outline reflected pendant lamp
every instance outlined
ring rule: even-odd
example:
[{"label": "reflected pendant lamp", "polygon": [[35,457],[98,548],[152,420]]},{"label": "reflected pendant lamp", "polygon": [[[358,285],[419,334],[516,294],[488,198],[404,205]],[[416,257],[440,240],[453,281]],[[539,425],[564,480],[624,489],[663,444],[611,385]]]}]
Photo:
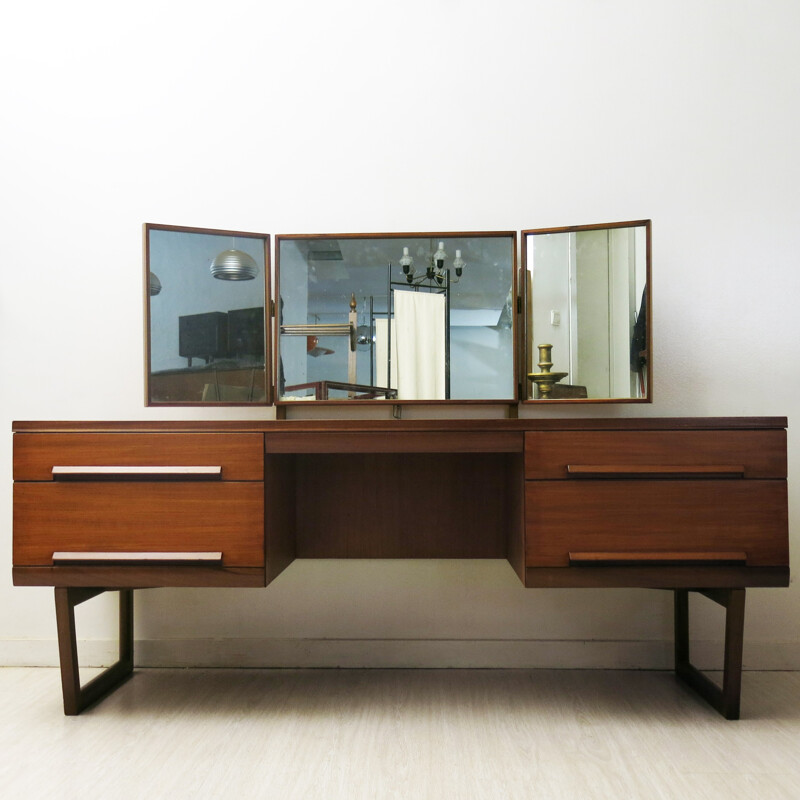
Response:
[{"label": "reflected pendant lamp", "polygon": [[211,263],[210,269],[212,277],[223,280],[253,280],[258,274],[258,265],[250,255],[240,250],[234,249],[229,249],[218,254]]},{"label": "reflected pendant lamp", "polygon": [[162,286],[161,282],[158,277],[152,270],[149,274],[149,296],[157,296],[162,290]]}]

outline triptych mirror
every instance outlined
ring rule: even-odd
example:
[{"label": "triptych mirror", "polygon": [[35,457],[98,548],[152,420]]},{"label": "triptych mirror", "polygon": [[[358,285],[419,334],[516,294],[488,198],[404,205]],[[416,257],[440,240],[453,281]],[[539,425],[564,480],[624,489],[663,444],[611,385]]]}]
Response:
[{"label": "triptych mirror", "polygon": [[522,265],[518,268],[516,232],[307,235],[278,235],[275,242],[275,294],[271,292],[270,235],[151,224],[144,225],[146,321],[146,401],[148,405],[346,403],[458,403],[647,402],[651,399],[650,354],[650,221],[643,221],[521,231]]}]

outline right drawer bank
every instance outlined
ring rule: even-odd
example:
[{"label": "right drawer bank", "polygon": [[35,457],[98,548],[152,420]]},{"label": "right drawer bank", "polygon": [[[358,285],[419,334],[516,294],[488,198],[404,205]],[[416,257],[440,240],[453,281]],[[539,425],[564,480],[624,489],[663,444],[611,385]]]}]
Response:
[{"label": "right drawer bank", "polygon": [[525,434],[525,562],[527,567],[566,567],[590,564],[736,564],[749,567],[789,566],[785,429],[723,430],[646,430],[530,431]]}]

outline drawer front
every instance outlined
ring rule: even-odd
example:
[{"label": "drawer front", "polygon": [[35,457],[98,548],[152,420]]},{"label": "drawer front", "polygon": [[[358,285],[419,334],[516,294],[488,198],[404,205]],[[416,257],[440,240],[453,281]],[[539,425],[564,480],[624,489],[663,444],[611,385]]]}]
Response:
[{"label": "drawer front", "polygon": [[53,552],[161,552],[170,553],[222,551],[222,567],[264,567],[264,492],[262,483],[234,482],[200,483],[50,483],[18,483],[14,485],[14,533],[13,566],[51,566]]},{"label": "drawer front", "polygon": [[[525,470],[527,479],[556,479],[579,478],[582,474],[592,477],[590,469],[581,473],[580,467],[606,467],[605,477],[624,477],[627,467],[637,469],[666,477],[702,476],[704,469],[709,477],[720,476],[755,478],[786,478],[786,430],[719,430],[715,431],[573,431],[527,432],[525,436]],[[681,475],[681,467],[688,468],[687,475]]]},{"label": "drawer front", "polygon": [[221,480],[244,481],[259,481],[263,479],[263,435],[256,433],[136,433],[16,433],[13,438],[14,446],[14,480],[19,481],[51,481],[53,466],[112,466],[143,467],[218,466],[222,468]]},{"label": "drawer front", "polygon": [[526,531],[526,564],[530,567],[570,566],[570,553],[649,553],[654,555],[681,552],[704,553],[745,553],[747,566],[788,566],[788,531],[786,483],[782,481],[678,480],[644,481],[604,480],[600,481],[532,481],[526,483],[525,511]]}]

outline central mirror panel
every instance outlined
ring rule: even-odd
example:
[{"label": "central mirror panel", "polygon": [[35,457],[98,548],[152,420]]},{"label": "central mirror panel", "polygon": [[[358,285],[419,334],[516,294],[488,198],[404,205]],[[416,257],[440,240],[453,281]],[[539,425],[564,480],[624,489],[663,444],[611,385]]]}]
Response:
[{"label": "central mirror panel", "polygon": [[277,398],[278,402],[361,401],[407,402],[468,401],[513,402],[517,399],[514,350],[515,232],[493,233],[363,234],[277,236],[278,306],[276,316],[277,363],[276,368]]},{"label": "central mirror panel", "polygon": [[523,231],[523,268],[526,302],[526,383],[528,400],[649,402],[651,397],[650,296],[650,220]]}]

